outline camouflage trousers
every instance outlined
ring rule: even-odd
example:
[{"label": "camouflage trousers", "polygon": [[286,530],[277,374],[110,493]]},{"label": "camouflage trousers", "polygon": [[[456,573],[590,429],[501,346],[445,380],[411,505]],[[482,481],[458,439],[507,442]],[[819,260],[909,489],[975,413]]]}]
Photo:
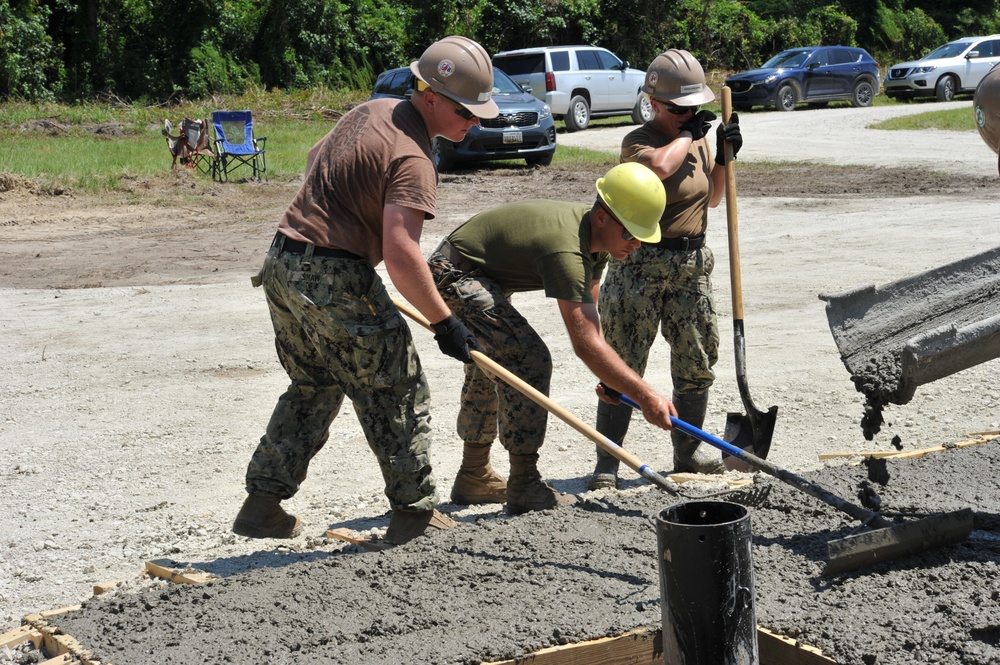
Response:
[{"label": "camouflage trousers", "polygon": [[[511,305],[509,294],[503,292],[497,283],[477,270],[466,272],[459,269],[439,253],[434,253],[428,261],[439,292],[452,311],[475,335],[486,350],[486,355],[542,393],[548,395],[552,371],[552,361],[548,348],[523,316]],[[504,448],[512,454],[533,454],[543,445],[547,423],[547,411],[502,380],[488,374],[474,363],[466,365],[456,430],[464,442],[490,444],[498,435]]]},{"label": "camouflage trousers", "polygon": [[385,483],[385,492],[392,509],[431,510],[437,501],[430,460],[429,389],[409,331],[375,270],[366,261],[283,253],[271,248],[260,274],[275,334],[276,354],[292,382],[279,400],[246,472],[247,492],[271,494],[285,499],[295,494],[306,477],[309,463],[328,440],[329,430],[346,397],[350,398],[370,447],[378,461]]},{"label": "camouflage trousers", "polygon": [[712,368],[718,360],[719,330],[712,293],[711,276],[715,262],[714,255],[707,245],[696,251],[671,251],[659,247],[644,245],[624,260],[612,263],[601,289],[598,305],[603,332],[607,341],[630,367],[640,375],[644,374],[652,345],[658,329],[670,347],[670,366],[674,392],[682,394],[701,393],[709,389],[716,377]]}]

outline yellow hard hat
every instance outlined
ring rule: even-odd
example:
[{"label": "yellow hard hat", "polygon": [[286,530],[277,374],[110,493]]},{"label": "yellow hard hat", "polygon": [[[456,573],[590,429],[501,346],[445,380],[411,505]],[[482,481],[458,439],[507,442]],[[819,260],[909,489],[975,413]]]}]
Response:
[{"label": "yellow hard hat", "polygon": [[417,61],[411,63],[410,68],[414,75],[432,90],[458,103],[480,118],[495,118],[500,110],[492,98],[494,77],[491,59],[481,45],[470,39],[460,36],[448,36],[430,45]]},{"label": "yellow hard hat", "polygon": [[596,188],[601,199],[630,233],[642,242],[654,243],[659,241],[661,236],[659,223],[666,205],[666,193],[661,181],[651,169],[634,161],[616,165],[596,182]]}]

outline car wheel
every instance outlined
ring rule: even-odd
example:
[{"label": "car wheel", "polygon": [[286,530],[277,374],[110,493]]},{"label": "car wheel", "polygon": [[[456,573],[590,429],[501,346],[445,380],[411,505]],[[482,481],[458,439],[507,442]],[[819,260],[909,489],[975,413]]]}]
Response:
[{"label": "car wheel", "polygon": [[587,101],[583,96],[577,95],[570,100],[569,111],[565,117],[565,122],[567,131],[572,132],[583,130],[588,127],[590,119],[590,109]]},{"label": "car wheel", "polygon": [[864,80],[857,82],[853,89],[850,101],[853,107],[868,107],[872,105],[875,95],[875,91],[873,86],[870,81]]},{"label": "car wheel", "polygon": [[950,75],[947,75],[939,79],[935,87],[935,96],[938,101],[951,101],[954,99],[956,88],[956,82],[954,77]]},{"label": "car wheel", "polygon": [[775,94],[775,108],[780,111],[790,112],[794,110],[798,100],[798,92],[794,85],[789,83],[786,83],[779,86]]},{"label": "car wheel", "polygon": [[451,154],[448,153],[444,145],[445,139],[437,137],[432,140],[432,153],[434,162],[438,172],[445,172],[453,170],[456,166],[456,162]]},{"label": "car wheel", "polygon": [[641,94],[637,100],[631,116],[633,124],[643,124],[651,120],[653,116],[653,112],[649,98],[646,94]]},{"label": "car wheel", "polygon": [[528,166],[539,166],[546,167],[551,165],[554,155],[554,150],[544,155],[525,158]]}]

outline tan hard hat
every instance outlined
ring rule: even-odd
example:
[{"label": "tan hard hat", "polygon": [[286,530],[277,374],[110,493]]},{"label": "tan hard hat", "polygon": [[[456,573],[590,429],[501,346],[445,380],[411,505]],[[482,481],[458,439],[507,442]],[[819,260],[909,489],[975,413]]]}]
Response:
[{"label": "tan hard hat", "polygon": [[668,101],[678,106],[697,106],[714,100],[715,96],[708,84],[702,66],[689,51],[677,49],[669,49],[655,58],[649,66],[641,91],[659,100]]},{"label": "tan hard hat", "polygon": [[[975,92],[973,103],[975,122],[981,137],[992,150],[1000,156],[1000,67],[994,66],[992,70],[981,80]],[[998,169],[1000,169],[1000,161],[998,161]]]},{"label": "tan hard hat", "polygon": [[492,97],[494,78],[491,59],[483,47],[473,40],[460,36],[448,36],[434,43],[425,50],[418,61],[411,63],[410,68],[414,75],[434,91],[458,103],[480,118],[495,118],[500,112]]},{"label": "tan hard hat", "polygon": [[622,225],[636,238],[643,242],[658,243],[661,237],[659,223],[666,205],[666,193],[662,182],[652,170],[641,164],[634,162],[627,162],[615,166],[596,182],[596,188],[602,201],[608,206]]}]

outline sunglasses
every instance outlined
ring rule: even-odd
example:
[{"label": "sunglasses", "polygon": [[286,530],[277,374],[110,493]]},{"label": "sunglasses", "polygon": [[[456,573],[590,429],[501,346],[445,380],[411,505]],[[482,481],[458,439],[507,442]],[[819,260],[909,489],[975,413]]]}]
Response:
[{"label": "sunglasses", "polygon": [[680,116],[697,110],[698,106],[678,106],[664,101],[664,108],[671,114]]},{"label": "sunglasses", "polygon": [[610,218],[622,228],[622,238],[626,241],[631,241],[635,239],[635,236],[627,230],[623,223],[619,220],[606,204],[602,200],[600,203],[601,207]]},{"label": "sunglasses", "polygon": [[449,102],[453,107],[454,113],[466,121],[471,121],[478,120],[478,117],[463,106],[462,106],[457,102],[438,92],[438,96]]}]

